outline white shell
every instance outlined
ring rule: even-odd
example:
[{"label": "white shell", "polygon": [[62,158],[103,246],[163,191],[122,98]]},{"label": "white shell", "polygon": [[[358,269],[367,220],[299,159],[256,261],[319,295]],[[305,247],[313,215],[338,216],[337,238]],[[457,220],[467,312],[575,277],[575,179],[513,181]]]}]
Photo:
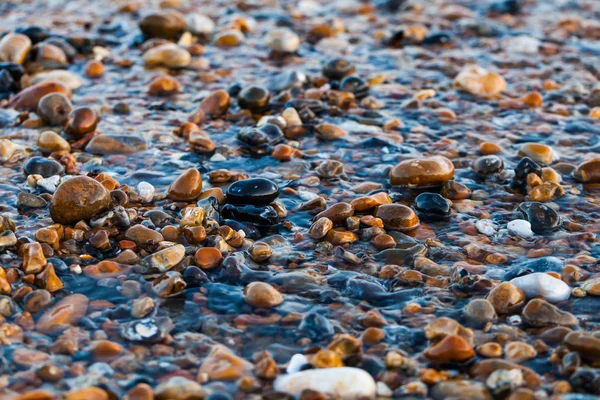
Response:
[{"label": "white shell", "polygon": [[375,381],[367,372],[361,369],[350,367],[342,367],[340,368],[328,368],[307,370],[281,376],[276,379],[273,386],[274,390],[287,393],[294,395],[299,395],[305,390],[312,390],[333,395],[336,398],[350,400],[367,398],[371,399],[374,398],[377,390]]},{"label": "white shell", "polygon": [[507,224],[507,229],[512,232],[523,238],[530,238],[534,236],[533,230],[532,232],[530,222],[522,219],[518,219],[512,221]]},{"label": "white shell", "polygon": [[538,272],[515,278],[510,281],[513,284],[522,290],[528,298],[538,297],[539,296],[543,297],[549,302],[554,303],[566,300],[570,297],[571,289],[566,283],[546,273],[542,273]]}]

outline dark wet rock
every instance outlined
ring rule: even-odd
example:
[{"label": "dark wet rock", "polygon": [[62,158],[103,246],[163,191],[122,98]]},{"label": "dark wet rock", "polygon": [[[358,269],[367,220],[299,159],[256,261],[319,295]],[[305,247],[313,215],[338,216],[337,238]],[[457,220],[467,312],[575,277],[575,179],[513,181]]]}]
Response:
[{"label": "dark wet rock", "polygon": [[139,24],[140,30],[147,36],[153,38],[175,39],[185,31],[186,27],[186,22],[184,16],[173,10],[163,11],[150,14],[144,17]]},{"label": "dark wet rock", "polygon": [[573,327],[578,325],[578,319],[572,314],[566,311],[562,311],[555,306],[541,299],[533,299],[527,304],[523,310],[522,317],[524,322],[529,325],[535,327],[564,326]]},{"label": "dark wet rock", "polygon": [[444,220],[448,219],[451,213],[451,205],[441,194],[427,192],[419,194],[415,200],[415,204],[414,206],[421,220]]},{"label": "dark wet rock", "polygon": [[17,27],[14,31],[16,33],[22,34],[28,37],[31,41],[34,44],[38,43],[47,39],[50,34],[49,30],[45,27],[40,26],[36,25],[26,25]]},{"label": "dark wet rock", "polygon": [[273,181],[263,178],[253,178],[234,182],[227,188],[227,201],[232,204],[247,204],[260,206],[261,205],[267,205],[275,200],[279,194],[279,187]]},{"label": "dark wet rock", "polygon": [[355,72],[355,67],[352,63],[345,59],[341,58],[334,58],[323,65],[322,71],[324,76],[330,79],[335,80],[340,80],[346,76],[350,75]]},{"label": "dark wet rock", "polygon": [[509,269],[505,274],[503,279],[508,281],[517,277],[537,272],[555,272],[560,273],[564,264],[558,257],[542,257],[534,260],[527,260],[524,262]]},{"label": "dark wet rock", "polygon": [[269,103],[270,98],[270,94],[269,90],[264,87],[260,86],[251,86],[244,89],[239,93],[238,98],[238,103],[240,107],[244,109],[248,109],[253,112],[259,112],[265,110]]},{"label": "dark wet rock", "polygon": [[382,250],[381,252],[375,254],[374,256],[376,260],[381,261],[387,264],[391,264],[402,265],[411,261],[415,256],[422,255],[426,254],[427,249],[424,245],[420,244],[416,244],[412,246],[407,248],[395,248]]},{"label": "dark wet rock", "polygon": [[53,159],[36,156],[31,158],[30,158],[24,166],[24,174],[29,175],[35,174],[40,175],[45,178],[55,175],[59,175],[63,174],[64,170],[64,166],[58,162]]},{"label": "dark wet rock", "polygon": [[278,92],[295,87],[300,87],[305,83],[307,79],[306,75],[302,72],[297,70],[287,70],[274,76],[267,81],[266,85],[269,90],[277,93]]},{"label": "dark wet rock", "polygon": [[267,124],[257,128],[249,127],[242,128],[237,134],[237,138],[246,149],[252,153],[260,154],[264,154],[269,152],[273,146],[283,141],[284,139],[283,132],[277,125],[271,124]]},{"label": "dark wet rock", "polygon": [[67,120],[72,109],[72,105],[69,99],[63,93],[51,93],[41,98],[38,104],[37,111],[38,115],[49,125],[64,125]]},{"label": "dark wet rock", "polygon": [[[576,390],[585,392],[591,394],[596,395],[600,395],[600,369],[594,368],[579,368],[569,379],[569,381]],[[561,396],[561,399],[567,399],[567,396]],[[576,400],[574,397],[572,400]],[[575,396],[573,395],[567,395],[570,396]],[[584,400],[584,398],[580,400]]]},{"label": "dark wet rock", "polygon": [[519,206],[519,210],[525,219],[531,223],[531,229],[538,234],[545,234],[557,229],[561,224],[561,219],[558,213],[552,208],[545,204],[537,202],[524,202]]},{"label": "dark wet rock", "polygon": [[518,163],[514,169],[514,176],[511,185],[514,189],[522,189],[526,186],[527,174],[533,173],[537,175],[541,178],[542,174],[542,168],[534,161],[528,157],[523,157]]},{"label": "dark wet rock", "polygon": [[477,158],[473,163],[472,167],[475,172],[479,175],[485,176],[497,174],[503,171],[504,167],[504,163],[502,159],[498,156],[494,155],[488,155]]},{"label": "dark wet rock", "polygon": [[94,137],[86,146],[85,151],[94,154],[102,155],[113,154],[126,154],[135,153],[148,149],[148,142],[143,138],[136,136],[114,135],[103,134]]},{"label": "dark wet rock", "polygon": [[193,288],[200,287],[204,283],[209,281],[209,279],[205,272],[199,268],[195,266],[189,266],[184,272],[182,276],[188,288]]},{"label": "dark wet rock", "polygon": [[231,204],[226,204],[222,209],[221,213],[223,218],[236,220],[263,228],[273,227],[279,223],[279,218],[276,210],[270,206],[262,206],[246,205],[238,206]]},{"label": "dark wet rock", "polygon": [[346,92],[350,92],[354,94],[358,98],[366,97],[369,91],[369,86],[368,82],[357,76],[348,76],[344,78],[340,83],[339,90]]},{"label": "dark wet rock", "polygon": [[100,183],[95,180],[85,176],[78,176],[65,181],[58,186],[52,200],[50,207],[50,215],[54,221],[63,224],[72,224],[82,220],[87,220],[101,213],[109,208],[110,204],[110,193]]},{"label": "dark wet rock", "polygon": [[36,208],[43,208],[47,206],[47,201],[41,197],[36,195],[25,192],[20,192],[17,198],[17,206],[19,209]]}]

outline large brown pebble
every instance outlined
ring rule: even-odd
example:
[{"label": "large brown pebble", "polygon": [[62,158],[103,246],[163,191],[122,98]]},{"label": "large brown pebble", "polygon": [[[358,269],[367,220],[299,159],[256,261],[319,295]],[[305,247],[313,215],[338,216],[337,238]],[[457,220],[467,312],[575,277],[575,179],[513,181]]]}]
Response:
[{"label": "large brown pebble", "polygon": [[194,168],[190,168],[184,172],[171,183],[168,190],[168,196],[171,200],[178,201],[191,201],[196,199],[200,194],[202,190],[202,178],[200,172]]},{"label": "large brown pebble", "polygon": [[471,345],[463,338],[457,335],[450,335],[445,337],[438,343],[430,347],[424,352],[424,356],[434,361],[442,363],[455,362],[462,362],[472,358],[475,354]]},{"label": "large brown pebble", "polygon": [[140,30],[147,36],[151,38],[175,39],[185,31],[186,25],[185,18],[180,13],[173,10],[170,11],[153,13],[146,16],[139,23]]},{"label": "large brown pebble", "polygon": [[215,118],[219,117],[225,113],[229,107],[230,103],[230,96],[228,92],[224,90],[218,90],[205,97],[201,102],[199,108],[207,117],[211,118]]},{"label": "large brown pebble", "polygon": [[155,245],[159,242],[163,240],[163,236],[161,233],[140,224],[137,224],[128,229],[125,234],[126,238],[133,241],[139,246],[150,246]]},{"label": "large brown pebble", "polygon": [[158,400],[203,400],[206,396],[206,394],[199,383],[181,376],[173,376],[166,381],[160,384],[156,387],[154,399]]},{"label": "large brown pebble", "polygon": [[574,178],[578,181],[582,183],[600,183],[600,157],[598,157],[584,162],[577,166],[577,167],[573,173]]},{"label": "large brown pebble", "polygon": [[10,102],[11,106],[18,110],[37,111],[38,104],[43,97],[51,93],[61,93],[70,98],[72,92],[66,86],[61,83],[45,81],[29,87],[23,90],[13,97]]},{"label": "large brown pebble", "polygon": [[253,282],[246,286],[244,293],[244,300],[249,304],[255,307],[268,308],[277,306],[283,302],[283,297],[279,291],[269,284],[264,282]]},{"label": "large brown pebble", "polygon": [[220,345],[216,345],[205,359],[199,369],[199,373],[206,374],[210,380],[234,381],[247,374],[252,369],[253,365],[239,356],[235,355],[232,351],[225,347]]},{"label": "large brown pebble", "polygon": [[37,109],[37,113],[48,125],[64,125],[67,120],[69,115],[73,107],[68,97],[62,93],[50,93],[40,99]]},{"label": "large brown pebble", "polygon": [[406,232],[414,229],[419,226],[419,220],[415,211],[411,208],[401,204],[383,204],[377,208],[374,215],[382,220],[386,230],[396,230]]},{"label": "large brown pebble", "polygon": [[66,140],[56,133],[52,131],[47,131],[42,133],[41,133],[38,139],[37,144],[41,151],[47,153],[51,153],[57,151],[70,151],[70,145]]},{"label": "large brown pebble", "polygon": [[138,136],[114,134],[101,134],[103,135],[94,136],[86,146],[85,151],[92,154],[102,155],[113,154],[130,154],[139,152],[147,149],[149,143],[142,137]]},{"label": "large brown pebble", "polygon": [[324,217],[329,219],[336,225],[344,224],[347,218],[352,216],[354,214],[354,210],[351,204],[344,202],[340,202],[329,207],[315,216],[314,220],[316,221]]},{"label": "large brown pebble", "polygon": [[36,323],[36,329],[40,332],[48,334],[59,333],[76,324],[86,313],[88,305],[88,301],[87,297],[81,294],[73,294],[62,299],[51,308],[44,313]]},{"label": "large brown pebble", "polygon": [[23,64],[32,47],[32,41],[25,35],[17,33],[9,33],[0,39],[0,61],[18,64]]},{"label": "large brown pebble", "polygon": [[75,109],[69,114],[64,131],[70,136],[74,138],[80,138],[84,136],[88,133],[92,132],[96,129],[99,119],[98,114],[92,109],[88,107],[82,107]]},{"label": "large brown pebble", "polygon": [[95,387],[88,387],[81,389],[75,390],[64,394],[64,400],[109,400],[108,394],[103,390],[99,388]]},{"label": "large brown pebble", "polygon": [[513,284],[509,282],[503,282],[491,290],[487,296],[487,300],[492,304],[497,313],[502,314],[509,314],[513,313],[523,306],[526,299],[524,292]]},{"label": "large brown pebble", "polygon": [[562,311],[555,306],[542,299],[533,299],[527,304],[523,310],[522,317],[523,321],[528,325],[535,327],[564,326],[572,327],[578,325],[578,319],[572,314],[566,311]]},{"label": "large brown pebble", "polygon": [[492,303],[485,299],[473,299],[465,306],[464,311],[464,316],[468,323],[476,327],[481,327],[485,326],[489,322],[493,322],[497,317],[495,309]]},{"label": "large brown pebble", "polygon": [[550,164],[553,160],[554,155],[551,147],[547,145],[539,143],[524,143],[519,149],[519,156],[526,156],[530,158],[534,161],[538,163]]},{"label": "large brown pebble", "polygon": [[152,389],[148,384],[144,383],[139,383],[128,391],[124,396],[123,400],[154,400],[154,393]]},{"label": "large brown pebble", "polygon": [[77,176],[61,183],[57,188],[50,205],[50,215],[55,222],[68,225],[73,224],[79,221],[89,219],[107,210],[110,206],[110,193],[100,183],[93,179],[85,176]]},{"label": "large brown pebble", "polygon": [[391,170],[389,177],[391,185],[414,186],[424,187],[431,186],[438,186],[454,178],[454,165],[450,160],[442,156],[432,156],[432,157],[420,159],[410,159],[402,161]]},{"label": "large brown pebble", "polygon": [[593,335],[587,332],[575,331],[566,335],[563,340],[563,344],[573,351],[578,352],[583,359],[594,361],[600,361],[600,338]]},{"label": "large brown pebble", "polygon": [[487,359],[478,362],[472,366],[469,372],[472,377],[476,377],[485,380],[495,371],[500,369],[504,369],[508,370],[517,369],[523,373],[523,377],[527,387],[531,388],[535,388],[539,386],[541,382],[541,379],[539,375],[531,369],[512,362],[510,361],[498,359]]},{"label": "large brown pebble", "polygon": [[493,398],[484,383],[465,380],[446,380],[438,383],[431,388],[430,396],[434,400],[460,399],[479,400],[492,400]]}]

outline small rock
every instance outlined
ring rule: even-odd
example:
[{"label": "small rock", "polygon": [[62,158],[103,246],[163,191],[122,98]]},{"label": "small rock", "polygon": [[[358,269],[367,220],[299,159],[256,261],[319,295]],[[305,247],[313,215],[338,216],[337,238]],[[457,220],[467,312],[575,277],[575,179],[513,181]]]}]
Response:
[{"label": "small rock", "polygon": [[41,150],[46,153],[51,153],[57,151],[70,151],[70,145],[66,140],[56,133],[52,131],[46,131],[41,134],[38,139],[37,144],[40,149]]},{"label": "small rock", "polygon": [[440,363],[457,362],[462,362],[474,357],[475,353],[471,345],[463,338],[457,335],[450,335],[445,337],[438,343],[430,347],[424,352],[424,356],[432,360]]},{"label": "small rock", "polygon": [[564,282],[546,273],[537,272],[512,279],[510,282],[523,291],[528,298],[543,297],[548,301],[552,303],[555,303],[566,300],[570,297],[571,288]]},{"label": "small rock", "polygon": [[57,303],[50,309],[44,313],[36,323],[36,329],[42,333],[51,334],[61,332],[76,324],[86,313],[88,305],[88,301],[87,297],[81,294],[73,294],[64,298]]},{"label": "small rock", "polygon": [[600,183],[600,158],[595,158],[584,162],[577,166],[573,173],[573,175],[577,181],[588,184],[595,183]]},{"label": "small rock", "polygon": [[62,182],[57,188],[50,205],[50,215],[54,221],[63,224],[72,224],[82,220],[87,220],[107,210],[110,206],[110,194],[100,183],[95,180],[85,176],[77,176]]},{"label": "small rock", "polygon": [[148,267],[150,272],[153,271],[165,272],[182,261],[185,255],[185,246],[178,244],[152,254],[146,257],[141,261]]},{"label": "small rock", "polygon": [[27,36],[17,33],[9,33],[0,39],[0,61],[13,63],[21,65],[23,64],[32,47],[32,42]]},{"label": "small rock", "polygon": [[507,224],[507,229],[511,232],[521,237],[526,239],[534,237],[534,232],[532,231],[530,222],[522,219],[517,219],[512,221]]},{"label": "small rock", "polygon": [[145,65],[149,67],[155,67],[162,66],[168,68],[182,68],[188,66],[191,61],[191,55],[187,50],[172,43],[167,43],[151,48],[144,53],[143,58]]},{"label": "small rock", "polygon": [[273,385],[274,390],[298,396],[304,391],[309,390],[328,394],[340,399],[357,400],[363,398],[374,398],[377,390],[375,382],[369,373],[359,368],[347,367],[340,368],[327,368],[308,370],[280,376],[276,379]]},{"label": "small rock", "polygon": [[529,325],[535,327],[562,326],[574,327],[578,325],[578,319],[571,313],[561,310],[549,303],[540,299],[533,299],[527,304],[523,310],[522,317],[524,322]]},{"label": "small rock", "polygon": [[148,149],[148,143],[144,138],[136,136],[124,135],[102,134],[103,135],[94,136],[88,143],[85,148],[85,151],[92,154],[102,155],[113,154],[129,154],[136,153]]},{"label": "small rock", "polygon": [[215,28],[215,24],[211,18],[205,15],[196,13],[186,14],[186,22],[187,30],[191,33],[196,36],[210,36],[213,32]]},{"label": "small rock", "polygon": [[64,171],[64,166],[55,160],[51,158],[47,158],[36,156],[29,159],[26,163],[23,168],[25,175],[40,175],[45,178],[56,175],[61,175]]},{"label": "small rock", "polygon": [[492,289],[487,296],[487,298],[499,314],[512,314],[524,305],[526,298],[525,293],[515,285],[509,282],[503,282]]},{"label": "small rock", "polygon": [[375,217],[379,218],[383,221],[384,227],[388,230],[398,230],[404,232],[412,230],[419,226],[419,220],[415,212],[410,208],[401,204],[385,204],[378,207],[377,208],[374,214]]},{"label": "small rock", "polygon": [[265,42],[270,49],[281,52],[288,53],[293,53],[297,51],[300,43],[300,39],[298,35],[294,32],[288,28],[283,27],[270,30],[266,36]]},{"label": "small rock", "polygon": [[244,300],[249,304],[255,307],[266,308],[271,308],[280,305],[283,301],[283,297],[279,291],[269,284],[265,282],[251,282],[244,290]]},{"label": "small rock", "polygon": [[554,153],[551,147],[547,145],[539,143],[524,143],[519,150],[519,155],[528,157],[534,161],[538,163],[548,164],[552,163],[554,157]]},{"label": "small rock", "polygon": [[206,396],[206,394],[202,388],[201,385],[194,381],[180,376],[174,376],[156,387],[154,396],[156,400],[203,400]]},{"label": "small rock", "polygon": [[200,194],[202,190],[202,178],[200,173],[196,168],[192,168],[185,171],[170,184],[167,195],[171,200],[178,201],[191,201],[196,199]]},{"label": "small rock", "polygon": [[421,159],[410,159],[402,161],[391,170],[390,175],[390,182],[392,185],[413,186],[424,187],[441,185],[454,178],[454,166],[450,160],[442,156],[432,156],[432,157]]},{"label": "small rock", "polygon": [[50,93],[61,93],[70,98],[71,90],[66,86],[64,84],[52,81],[45,81],[29,87],[23,90],[13,97],[10,102],[11,106],[18,110],[37,111],[39,100]]},{"label": "small rock", "polygon": [[502,76],[494,72],[491,72],[477,65],[468,65],[458,74],[454,80],[454,86],[475,95],[486,96],[495,96],[501,93],[506,87],[506,82]]}]

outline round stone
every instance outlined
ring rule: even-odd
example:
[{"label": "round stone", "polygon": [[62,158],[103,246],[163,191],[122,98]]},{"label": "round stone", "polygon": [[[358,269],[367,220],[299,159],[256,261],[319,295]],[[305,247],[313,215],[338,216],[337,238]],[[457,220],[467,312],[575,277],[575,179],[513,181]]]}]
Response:
[{"label": "round stone", "polygon": [[464,339],[460,336],[456,335],[448,335],[434,345],[430,347],[424,352],[424,356],[432,360],[440,363],[457,362],[462,362],[474,357],[475,353],[471,345]]},{"label": "round stone", "polygon": [[202,178],[200,172],[194,168],[190,168],[184,172],[171,183],[168,190],[168,196],[171,200],[178,201],[191,201],[196,199],[200,194],[202,190]]},{"label": "round stone", "polygon": [[287,53],[293,53],[297,51],[300,43],[300,39],[298,35],[289,28],[281,27],[283,28],[277,28],[270,30],[266,37],[266,43],[269,48],[276,51]]},{"label": "round stone", "polygon": [[491,290],[487,296],[487,300],[491,303],[498,314],[511,314],[523,306],[526,299],[524,292],[513,284],[508,282],[503,282]]},{"label": "round stone", "polygon": [[485,326],[489,322],[493,322],[497,317],[495,309],[493,305],[489,300],[483,299],[473,299],[465,306],[464,311],[464,315],[467,322],[473,326],[480,328]]},{"label": "round stone", "polygon": [[264,110],[268,105],[270,98],[270,94],[269,90],[264,87],[260,86],[251,86],[242,90],[238,96],[238,103],[240,107],[244,109],[248,109],[253,112],[258,112]]},{"label": "round stone", "polygon": [[64,125],[68,118],[73,107],[69,99],[63,93],[50,93],[40,99],[37,109],[37,113],[48,125]]},{"label": "round stone", "polygon": [[590,184],[595,183],[600,183],[600,157],[598,157],[584,162],[577,166],[573,173],[574,178],[578,181],[582,183],[586,183]]},{"label": "round stone", "polygon": [[578,325],[578,319],[572,314],[566,311],[564,311],[542,299],[533,299],[524,307],[522,314],[523,321],[528,325],[535,327],[564,326],[574,326]]},{"label": "round stone", "polygon": [[55,222],[63,224],[73,224],[82,220],[87,220],[107,210],[110,206],[110,193],[100,183],[93,179],[85,176],[77,176],[61,183],[57,188],[50,205],[50,215]]},{"label": "round stone", "polygon": [[460,183],[453,180],[445,182],[442,186],[440,190],[440,194],[446,198],[453,200],[460,200],[469,198],[471,195],[471,190],[466,186]]},{"label": "round stone", "polygon": [[378,207],[375,212],[375,217],[380,218],[383,222],[385,229],[390,230],[409,231],[415,229],[419,224],[419,220],[416,213],[411,208],[401,204],[385,204]]},{"label": "round stone", "polygon": [[40,134],[38,139],[37,144],[41,151],[47,153],[51,153],[57,151],[67,151],[70,149],[70,145],[66,140],[56,133],[52,131],[47,131]]},{"label": "round stone", "polygon": [[24,167],[24,171],[25,175],[31,175],[33,174],[40,175],[45,178],[56,175],[61,175],[64,171],[64,166],[55,160],[50,158],[46,158],[38,156],[34,156],[28,160]]},{"label": "round stone", "polygon": [[18,110],[23,110],[36,111],[41,98],[51,93],[63,93],[69,98],[71,94],[71,90],[66,86],[61,83],[55,82],[45,81],[28,87],[17,94],[11,99],[10,105]]},{"label": "round stone", "polygon": [[253,178],[234,182],[227,188],[227,201],[232,204],[236,204],[240,205],[244,204],[259,205],[266,205],[274,201],[279,196],[279,187],[273,181],[263,178]]},{"label": "round stone", "polygon": [[344,77],[340,83],[339,90],[346,92],[350,92],[354,94],[357,98],[361,98],[367,95],[369,90],[369,86],[368,82],[357,76],[352,75],[350,76]]},{"label": "round stone", "polygon": [[230,96],[228,92],[224,90],[217,90],[206,97],[202,100],[200,104],[199,109],[203,111],[206,116],[210,118],[216,118],[222,116],[226,112],[229,107],[230,103]]},{"label": "round stone", "polygon": [[485,176],[497,174],[501,172],[504,168],[504,164],[503,160],[499,156],[493,155],[488,155],[477,158],[473,163],[472,167],[475,172],[479,175]]},{"label": "round stone", "polygon": [[354,210],[353,206],[349,203],[344,202],[340,202],[329,207],[315,216],[314,221],[316,221],[322,218],[327,218],[332,221],[334,225],[339,225],[345,223],[347,218],[352,216],[354,214]]},{"label": "round stone", "polygon": [[62,299],[51,308],[44,313],[36,323],[36,329],[41,332],[49,334],[61,332],[65,330],[78,322],[86,313],[88,305],[88,301],[87,297],[81,294],[73,294]]},{"label": "round stone", "polygon": [[216,248],[212,247],[205,247],[197,250],[194,257],[195,262],[200,268],[205,269],[212,269],[218,266],[223,258],[223,256],[220,250]]},{"label": "round stone", "polygon": [[519,206],[519,210],[526,220],[530,222],[532,231],[539,234],[549,233],[550,232],[557,229],[561,224],[561,219],[557,211],[545,204],[537,202],[524,202]]},{"label": "round stone", "polygon": [[32,43],[30,39],[26,35],[17,33],[9,33],[0,39],[0,61],[8,62],[22,65],[24,62],[31,49]]},{"label": "round stone", "polygon": [[393,185],[425,187],[432,186],[439,186],[454,178],[454,165],[450,160],[442,156],[432,156],[432,157],[420,159],[410,159],[402,161],[391,170],[390,175],[390,182]]},{"label": "round stone", "polygon": [[139,26],[143,34],[152,38],[157,38],[172,39],[176,38],[184,32],[187,24],[184,17],[179,13],[170,9],[169,11],[153,13],[146,16],[140,21]]},{"label": "round stone", "polygon": [[191,55],[188,50],[173,43],[165,43],[152,48],[148,50],[144,53],[143,58],[145,65],[149,67],[158,67],[160,66],[168,68],[183,68],[190,64],[191,60]]},{"label": "round stone", "polygon": [[253,282],[246,286],[244,293],[244,300],[249,304],[255,307],[266,308],[276,307],[283,302],[283,297],[280,292],[271,285],[265,282]]},{"label": "round stone", "polygon": [[515,176],[514,174],[512,185],[513,188],[522,188],[526,186],[527,177],[531,172],[541,177],[542,175],[542,168],[534,161],[528,157],[524,157],[519,161],[514,170]]},{"label": "round stone", "polygon": [[92,109],[88,107],[81,107],[73,110],[68,117],[65,128],[65,132],[70,136],[76,138],[80,138],[95,130],[99,121],[99,118],[96,112]]},{"label": "round stone", "polygon": [[448,219],[451,213],[451,205],[444,197],[437,193],[430,193],[428,192],[419,194],[415,200],[415,208],[417,211],[420,218],[424,220],[443,220]]},{"label": "round stone", "polygon": [[552,163],[554,155],[551,147],[547,145],[539,143],[524,143],[519,150],[519,155],[528,157],[534,161],[538,163],[548,164]]},{"label": "round stone", "polygon": [[342,58],[334,58],[324,64],[322,69],[323,75],[329,79],[336,80],[340,80],[346,76],[350,75],[356,71],[354,65],[347,60]]}]

